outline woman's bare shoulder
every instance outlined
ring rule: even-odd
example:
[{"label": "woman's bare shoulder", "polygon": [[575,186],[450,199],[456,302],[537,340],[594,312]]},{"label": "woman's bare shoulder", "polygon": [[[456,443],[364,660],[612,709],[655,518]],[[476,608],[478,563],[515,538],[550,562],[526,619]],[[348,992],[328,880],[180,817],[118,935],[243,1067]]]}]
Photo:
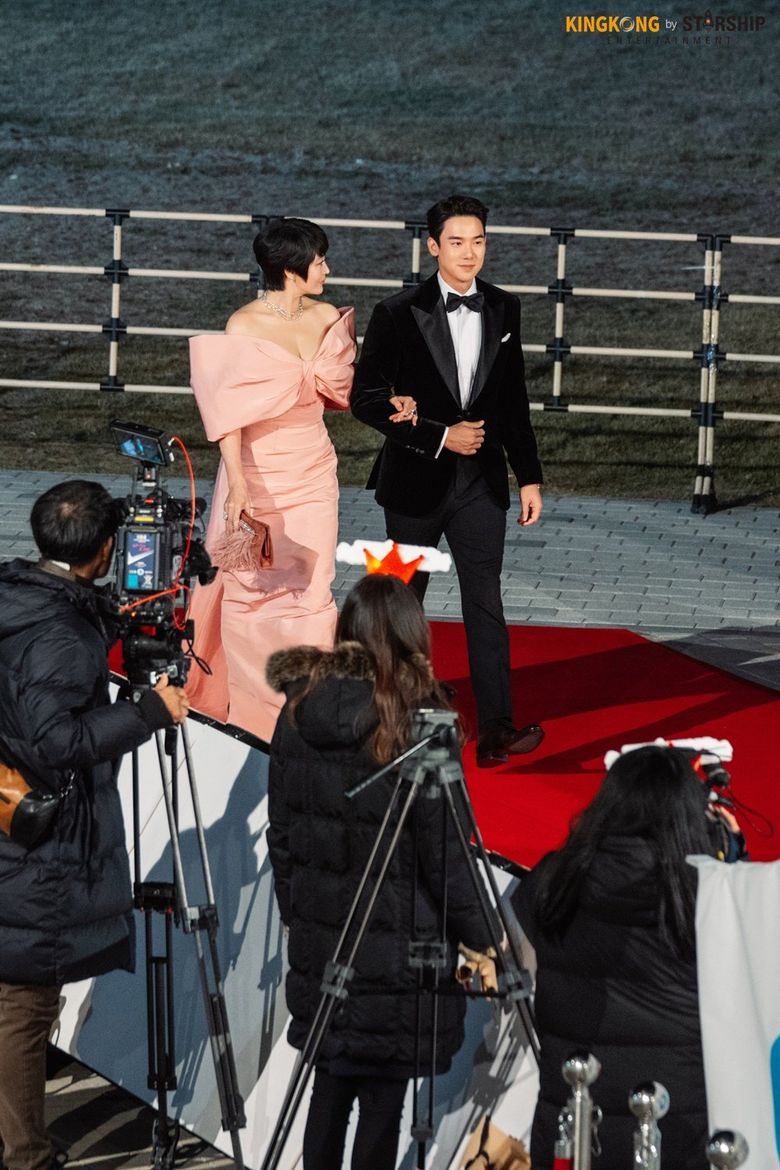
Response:
[{"label": "woman's bare shoulder", "polygon": [[340,315],[340,310],[335,306],[326,302],[316,301],[311,298],[306,297],[304,300],[304,307],[306,311],[312,313],[316,319],[320,320],[324,326],[332,324]]},{"label": "woman's bare shoulder", "polygon": [[257,307],[256,302],[249,302],[234,312],[228,320],[225,327],[225,334],[257,334],[260,315]]}]

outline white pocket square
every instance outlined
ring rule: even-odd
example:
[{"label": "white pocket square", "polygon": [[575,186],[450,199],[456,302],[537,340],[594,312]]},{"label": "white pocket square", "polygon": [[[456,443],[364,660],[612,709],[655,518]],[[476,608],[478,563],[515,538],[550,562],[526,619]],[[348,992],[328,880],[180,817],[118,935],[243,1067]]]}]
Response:
[{"label": "white pocket square", "polygon": [[501,344],[505,343],[510,337],[511,335],[512,334],[508,333],[503,337],[501,339]]}]

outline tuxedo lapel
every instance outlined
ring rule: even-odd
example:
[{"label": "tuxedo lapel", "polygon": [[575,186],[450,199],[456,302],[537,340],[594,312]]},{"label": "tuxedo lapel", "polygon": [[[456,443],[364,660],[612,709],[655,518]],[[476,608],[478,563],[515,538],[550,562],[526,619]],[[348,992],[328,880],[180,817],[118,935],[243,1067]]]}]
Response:
[{"label": "tuxedo lapel", "polygon": [[436,366],[451,393],[460,406],[460,398],[456,357],[443,299],[440,292],[437,276],[433,275],[421,288],[420,296],[417,303],[411,305],[411,311],[427,345]]},{"label": "tuxedo lapel", "polygon": [[482,390],[498,353],[504,324],[504,306],[502,300],[493,298],[490,286],[481,281],[477,281],[478,288],[485,296],[482,314],[482,342],[480,355],[469,401],[469,406],[474,402]]}]

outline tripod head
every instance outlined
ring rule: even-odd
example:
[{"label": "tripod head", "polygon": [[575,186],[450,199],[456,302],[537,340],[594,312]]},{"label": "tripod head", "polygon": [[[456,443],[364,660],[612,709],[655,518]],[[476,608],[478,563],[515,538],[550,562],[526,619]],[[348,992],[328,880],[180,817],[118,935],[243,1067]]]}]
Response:
[{"label": "tripod head", "polygon": [[454,780],[462,776],[457,727],[458,716],[454,711],[421,707],[412,713],[412,735],[418,741],[394,759],[346,791],[346,798],[352,799],[365,789],[398,767],[401,777],[417,784],[421,783],[427,774],[449,772]]},{"label": "tripod head", "polygon": [[457,712],[450,710],[427,708],[420,708],[412,713],[412,737],[420,741],[426,738],[429,743],[445,747],[453,746],[457,748],[457,729],[458,717]]}]

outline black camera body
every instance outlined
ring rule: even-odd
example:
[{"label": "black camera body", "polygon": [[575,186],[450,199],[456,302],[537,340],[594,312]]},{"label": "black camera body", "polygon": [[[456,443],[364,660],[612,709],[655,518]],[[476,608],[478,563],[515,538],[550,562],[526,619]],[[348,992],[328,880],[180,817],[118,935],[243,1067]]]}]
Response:
[{"label": "black camera body", "polygon": [[120,504],[124,515],[116,534],[115,579],[112,593],[119,619],[124,662],[129,683],[135,692],[153,685],[165,673],[174,685],[184,685],[192,656],[189,650],[194,634],[193,622],[179,617],[186,609],[187,592],[194,578],[207,585],[216,575],[203,541],[205,500],[176,500],[166,491],[164,472],[173,460],[169,438],[159,429],[116,420],[109,424],[118,452],[138,462],[130,495]]}]

